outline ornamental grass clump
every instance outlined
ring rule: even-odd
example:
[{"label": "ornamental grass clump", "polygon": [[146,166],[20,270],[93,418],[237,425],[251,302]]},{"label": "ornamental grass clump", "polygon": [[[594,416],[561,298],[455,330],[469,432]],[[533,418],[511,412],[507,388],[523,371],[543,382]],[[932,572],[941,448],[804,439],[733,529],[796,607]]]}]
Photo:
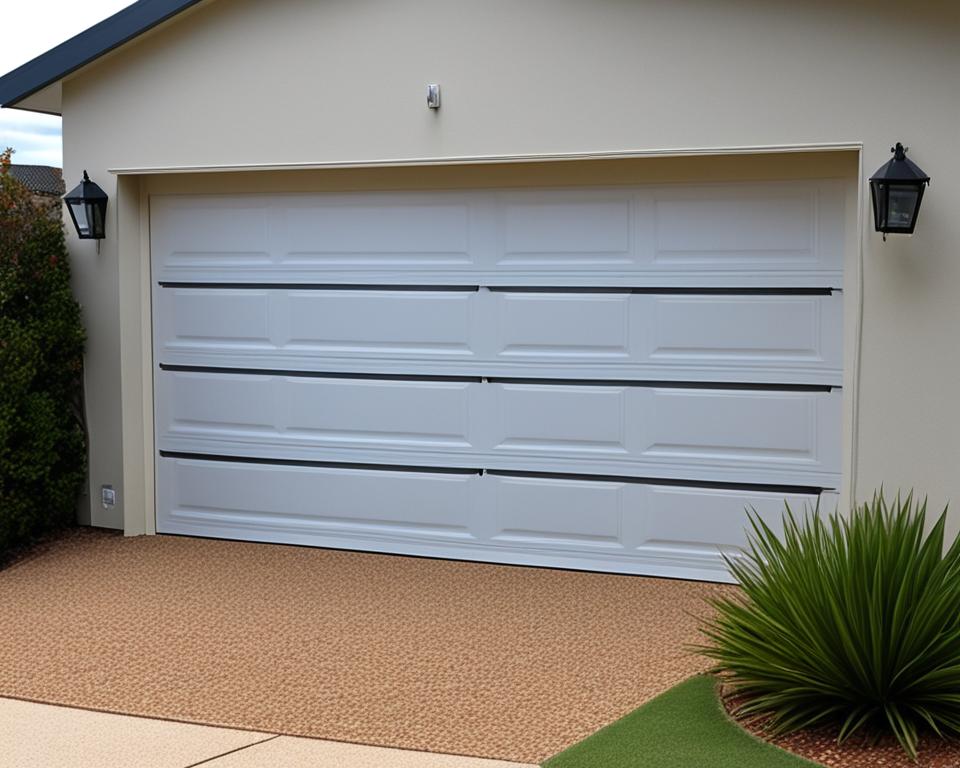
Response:
[{"label": "ornamental grass clump", "polygon": [[882,492],[846,516],[809,510],[799,518],[787,507],[780,537],[756,513],[750,513],[752,531],[749,549],[741,558],[728,558],[728,565],[743,589],[742,597],[715,600],[716,615],[703,629],[710,642],[701,650],[716,662],[715,670],[728,682],[737,702],[733,714],[744,719],[763,718],[772,736],[821,725],[837,728],[839,742],[859,734],[871,739],[891,733],[909,756],[915,759],[920,736],[960,737],[960,545],[956,539],[945,552],[945,511],[925,535],[926,501],[918,504],[912,494],[886,502]]}]

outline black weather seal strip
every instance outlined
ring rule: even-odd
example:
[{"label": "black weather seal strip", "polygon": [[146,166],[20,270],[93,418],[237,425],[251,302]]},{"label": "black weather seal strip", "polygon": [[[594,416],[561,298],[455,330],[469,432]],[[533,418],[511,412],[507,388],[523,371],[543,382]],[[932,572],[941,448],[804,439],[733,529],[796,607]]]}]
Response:
[{"label": "black weather seal strip", "polygon": [[308,283],[235,282],[160,281],[159,281],[158,285],[162,288],[190,289],[271,290],[269,289],[285,290],[372,291],[423,292],[479,292],[479,285],[471,285],[363,284]]},{"label": "black weather seal strip", "polygon": [[757,492],[781,493],[787,495],[818,495],[825,489],[819,486],[812,486],[754,483],[744,483],[678,479],[672,478],[640,477],[578,473],[546,472],[486,469],[486,473],[490,475],[523,478],[557,479],[562,480],[614,482],[649,485]]},{"label": "black weather seal strip", "polygon": [[194,5],[201,0],[140,0],[37,57],[0,78],[0,105],[11,106],[64,77]]},{"label": "black weather seal strip", "polygon": [[797,384],[648,380],[543,378],[539,377],[513,377],[429,374],[409,374],[313,371],[171,364],[159,363],[160,371],[238,375],[276,376],[296,378],[341,379],[475,383],[486,381],[490,383],[560,386],[593,386],[752,391],[787,392],[829,392],[837,387],[827,384]]},{"label": "black weather seal strip", "polygon": [[305,371],[277,369],[256,369],[236,367],[221,367],[167,364],[161,363],[159,367],[161,371],[245,375],[277,376],[286,377],[377,380],[396,381],[422,381],[480,383],[483,379],[479,376],[393,374]]},{"label": "black weather seal strip", "polygon": [[489,286],[490,292],[521,293],[600,293],[623,294],[697,295],[751,295],[792,296],[799,295],[826,296],[839,289],[824,287],[799,288],[795,287],[755,287],[751,288],[725,287],[624,287],[606,286],[600,287],[578,286]]},{"label": "black weather seal strip", "polygon": [[160,450],[158,455],[162,458],[168,458],[184,460],[278,466],[388,471],[393,472],[413,472],[430,474],[479,475],[483,470],[476,468],[424,466],[407,465],[298,460],[237,456]]},{"label": "black weather seal strip", "polygon": [[695,381],[598,379],[573,379],[487,376],[486,380],[491,383],[543,385],[600,386],[682,389],[763,391],[778,392],[829,392],[835,387],[828,384],[793,384]]}]

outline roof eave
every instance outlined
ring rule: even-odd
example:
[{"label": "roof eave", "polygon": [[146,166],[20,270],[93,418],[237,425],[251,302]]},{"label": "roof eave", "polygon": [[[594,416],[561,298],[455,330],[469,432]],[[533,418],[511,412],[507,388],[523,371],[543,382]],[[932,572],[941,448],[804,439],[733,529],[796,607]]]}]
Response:
[{"label": "roof eave", "polygon": [[140,0],[99,23],[12,71],[0,78],[0,106],[30,109],[25,100],[113,50],[121,46],[202,0]]}]

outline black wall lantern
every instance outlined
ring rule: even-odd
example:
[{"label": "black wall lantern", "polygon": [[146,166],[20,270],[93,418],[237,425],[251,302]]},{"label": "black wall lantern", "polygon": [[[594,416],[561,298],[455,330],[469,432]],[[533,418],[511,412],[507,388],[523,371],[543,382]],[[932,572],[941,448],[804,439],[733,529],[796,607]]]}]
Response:
[{"label": "black wall lantern", "polygon": [[108,196],[98,185],[90,180],[85,170],[82,182],[64,197],[70,214],[80,239],[94,239],[99,240],[105,238],[105,218]]},{"label": "black wall lantern", "polygon": [[925,187],[930,181],[930,177],[906,156],[907,149],[899,142],[891,149],[895,156],[884,165],[871,177],[870,182],[876,230],[885,234],[913,234],[916,224]]}]

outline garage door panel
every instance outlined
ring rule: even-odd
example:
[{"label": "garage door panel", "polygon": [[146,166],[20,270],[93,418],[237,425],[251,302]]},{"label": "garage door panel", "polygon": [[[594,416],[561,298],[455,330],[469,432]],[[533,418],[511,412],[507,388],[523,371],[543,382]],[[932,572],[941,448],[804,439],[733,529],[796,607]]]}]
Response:
[{"label": "garage door panel", "polygon": [[423,466],[469,467],[836,487],[839,434],[840,392],[803,391],[707,390],[619,386],[381,380],[241,375],[167,370],[160,373],[157,433],[161,451],[320,461],[342,461]]},{"label": "garage door panel", "polygon": [[554,292],[494,292],[487,298],[489,321],[486,325],[492,337],[494,359],[500,362],[511,362],[517,366],[547,363],[581,366],[593,364],[597,366],[639,366],[644,363],[631,348],[631,316],[642,314],[645,297],[628,293]]},{"label": "garage door panel", "polygon": [[365,194],[367,195],[289,199],[278,211],[281,226],[278,246],[283,263],[292,267],[306,267],[346,269],[385,266],[396,268],[433,266],[448,267],[474,266],[480,254],[471,246],[470,231],[471,199],[452,194],[443,196]]},{"label": "garage door panel", "polygon": [[304,371],[598,379],[668,380],[840,385],[842,376],[842,297],[838,294],[773,295],[761,294],[677,294],[581,291],[393,290],[169,288],[157,289],[157,356],[163,364]]},{"label": "garage door panel", "polygon": [[818,495],[768,491],[647,485],[639,487],[640,496],[635,507],[640,512],[631,517],[625,527],[625,537],[631,546],[662,555],[710,556],[720,550],[733,554],[747,545],[746,533],[749,525],[746,509],[753,510],[777,535],[782,533],[785,501],[797,515],[817,506]]},{"label": "garage door panel", "polygon": [[456,382],[393,381],[222,374],[206,372],[162,371],[159,377],[158,405],[158,442],[160,449],[282,458],[317,458],[317,452],[356,448],[386,451],[470,450],[475,447],[472,400],[479,394],[470,383]]},{"label": "garage door panel", "polygon": [[208,373],[177,372],[163,374],[158,379],[157,404],[157,420],[171,434],[191,435],[200,440],[240,437],[250,440],[267,439],[275,433],[284,420],[281,400],[276,397],[276,389],[271,378],[258,375],[232,375],[224,386],[222,377]]},{"label": "garage door panel", "polygon": [[648,417],[642,421],[637,421],[639,448],[645,456],[671,457],[684,460],[719,459],[817,464],[826,460],[832,463],[833,453],[829,448],[838,429],[840,397],[838,392],[719,390],[654,388],[635,392],[644,402],[633,407]]},{"label": "garage door panel", "polygon": [[625,386],[603,386],[548,384],[493,384],[489,386],[494,400],[491,407],[492,420],[489,425],[496,428],[491,440],[493,451],[501,453],[551,455],[606,455],[618,458],[629,457],[631,452],[627,440],[628,418],[642,415],[629,411],[630,388]]},{"label": "garage door panel", "polygon": [[330,535],[398,536],[425,537],[441,540],[469,540],[476,537],[471,532],[478,475],[383,471],[334,467],[309,467],[161,458],[159,462],[159,505],[158,528],[163,532],[215,535],[224,530],[264,530],[272,532],[325,532]]},{"label": "garage door panel", "polygon": [[272,339],[279,331],[277,318],[271,316],[271,293],[266,290],[246,289],[236,290],[215,290],[198,288],[190,290],[167,289],[158,293],[158,305],[162,336],[176,340],[180,345],[193,347],[208,353],[214,353],[223,346],[259,349],[269,348]]},{"label": "garage door panel", "polygon": [[718,264],[747,266],[774,261],[804,267],[816,266],[819,259],[816,246],[815,192],[809,189],[791,190],[781,189],[767,193],[760,190],[733,193],[719,198],[707,188],[702,190],[658,193],[654,201],[657,239],[655,260],[659,263],[670,263],[710,267]]},{"label": "garage door panel", "polygon": [[828,295],[653,295],[641,297],[644,310],[632,327],[643,340],[647,359],[653,362],[698,370],[726,367],[742,369],[745,375],[761,367],[776,375],[780,382],[789,383],[794,369],[820,371],[822,383],[840,384],[842,369],[842,297],[836,293]]},{"label": "garage door panel", "polygon": [[474,358],[476,354],[472,347],[475,295],[473,291],[380,291],[372,290],[334,291],[319,292],[295,291],[273,293],[277,308],[289,305],[289,347],[319,356],[352,355],[371,357],[396,357],[407,360],[461,358]]},{"label": "garage door panel", "polygon": [[502,204],[502,219],[503,245],[496,264],[503,267],[568,268],[572,266],[587,266],[592,269],[617,267],[634,268],[639,256],[631,238],[634,215],[635,195],[629,193],[544,191],[505,195]]},{"label": "garage door panel", "polygon": [[661,287],[758,286],[841,287],[843,238],[836,212],[844,207],[843,183],[828,180],[785,184],[722,184],[691,188],[645,187],[513,190],[425,193],[403,192],[326,195],[216,196],[154,196],[150,207],[155,278],[162,282],[221,281],[227,269],[232,282],[437,284],[657,286]]},{"label": "garage door panel", "polygon": [[257,196],[156,197],[151,203],[151,216],[158,225],[151,228],[151,252],[154,258],[154,267],[161,266],[165,270],[179,274],[182,280],[205,276],[222,269],[249,269],[260,272],[274,263],[271,223],[273,206],[268,198]]},{"label": "garage door panel", "polygon": [[773,530],[780,530],[784,499],[797,511],[817,502],[816,494],[806,494],[689,487],[584,479],[391,471],[337,467],[283,466],[163,457],[158,460],[158,532],[291,543],[480,560],[724,580],[730,580],[720,553],[734,554],[746,544],[747,506],[753,507]]},{"label": "garage door panel", "polygon": [[622,482],[579,480],[537,477],[488,475],[488,482],[494,487],[495,498],[491,507],[493,518],[492,540],[509,546],[559,547],[624,550],[623,531],[624,514],[631,514],[628,508],[630,484]]}]

